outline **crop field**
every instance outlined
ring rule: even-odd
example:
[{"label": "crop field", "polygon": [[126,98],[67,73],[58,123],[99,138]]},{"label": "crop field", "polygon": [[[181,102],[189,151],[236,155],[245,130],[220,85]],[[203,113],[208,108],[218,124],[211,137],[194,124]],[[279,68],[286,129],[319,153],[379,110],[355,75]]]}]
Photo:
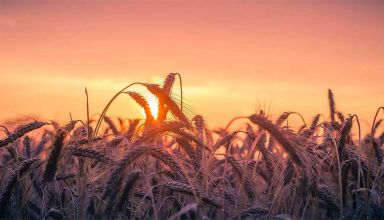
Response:
[{"label": "crop field", "polygon": [[[312,120],[306,122],[298,112],[283,112],[278,118],[273,118],[263,111],[244,116],[234,115],[233,120],[220,129],[209,129],[202,115],[185,115],[183,99],[177,101],[172,95],[173,84],[182,82],[179,74],[170,73],[162,84],[132,83],[114,96],[99,115],[81,120],[74,119],[65,124],[60,124],[54,121],[43,121],[15,122],[16,126],[1,126],[0,147],[0,219],[227,219],[384,219],[383,149],[384,135],[381,125],[381,106],[377,111],[368,134],[359,133],[360,122],[357,115],[346,115],[336,108],[337,95],[328,90],[329,113],[325,116],[314,112]],[[130,96],[145,113],[145,119],[117,117],[108,115],[108,109],[117,97],[124,94]],[[159,102],[154,107],[146,97],[135,91],[132,85],[145,87]],[[297,129],[287,123],[290,117],[301,118],[302,122]],[[243,125],[237,129],[231,126],[234,121]]]}]

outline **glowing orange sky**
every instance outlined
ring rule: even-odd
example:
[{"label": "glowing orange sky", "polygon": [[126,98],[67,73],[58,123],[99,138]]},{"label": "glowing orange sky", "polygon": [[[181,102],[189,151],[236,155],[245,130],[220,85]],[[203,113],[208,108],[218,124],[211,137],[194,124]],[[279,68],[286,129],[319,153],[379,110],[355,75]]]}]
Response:
[{"label": "glowing orange sky", "polygon": [[[356,113],[368,121],[372,120],[375,109],[384,103],[383,88],[384,71],[384,4],[373,1],[325,3],[316,4],[311,1],[296,1],[288,3],[273,3],[250,1],[214,1],[210,3],[191,1],[167,1],[157,2],[145,1],[91,2],[71,3],[64,1],[43,2],[1,1],[0,6],[0,120],[21,115],[40,115],[47,119],[68,120],[69,111],[74,118],[85,118],[84,86],[88,88],[90,95],[91,113],[100,112],[110,97],[122,87],[134,81],[159,82],[168,72],[179,72],[183,76],[186,99],[193,112],[205,115],[209,124],[214,126],[223,125],[233,116],[250,114],[266,104],[273,116],[287,110],[302,112],[307,119],[319,112],[328,116],[327,89],[332,88],[335,94],[337,107],[346,113]],[[139,112],[138,107],[126,97],[121,97],[110,113],[128,117]]]}]

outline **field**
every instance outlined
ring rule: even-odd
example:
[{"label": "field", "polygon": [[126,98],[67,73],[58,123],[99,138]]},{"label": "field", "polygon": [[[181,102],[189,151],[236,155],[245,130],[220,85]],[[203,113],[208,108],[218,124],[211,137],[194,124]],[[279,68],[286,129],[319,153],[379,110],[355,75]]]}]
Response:
[{"label": "field", "polygon": [[[302,127],[296,130],[288,125],[289,117],[301,117],[297,112],[285,112],[274,120],[262,111],[246,116],[237,116],[222,129],[210,130],[205,124],[204,117],[200,115],[189,117],[183,112],[183,103],[175,101],[172,95],[172,85],[180,79],[180,75],[171,73],[162,84],[133,83],[116,94],[97,118],[89,118],[84,121],[73,120],[63,125],[53,122],[33,121],[11,128],[1,126],[3,133],[0,140],[0,180],[1,184],[0,201],[0,216],[6,219],[203,219],[384,219],[383,151],[384,135],[380,126],[382,121],[379,114],[383,107],[378,108],[369,134],[352,134],[351,130],[360,126],[357,115],[345,115],[337,110],[333,93],[329,90],[329,115],[314,114],[313,120],[307,123],[303,120]],[[145,120],[107,117],[109,107],[118,95],[128,94],[146,114]],[[144,97],[130,89],[131,85],[142,85],[159,100],[157,115],[153,115],[154,110]],[[233,130],[231,124],[235,120],[243,123],[242,130]]]}]

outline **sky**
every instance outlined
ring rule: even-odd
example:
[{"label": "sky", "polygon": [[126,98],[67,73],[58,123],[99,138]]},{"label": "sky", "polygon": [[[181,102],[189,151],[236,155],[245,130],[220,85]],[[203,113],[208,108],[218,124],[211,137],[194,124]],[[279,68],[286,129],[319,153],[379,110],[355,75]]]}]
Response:
[{"label": "sky", "polygon": [[[276,1],[56,1],[0,1],[0,121],[26,116],[39,117],[49,120],[69,121],[69,112],[75,119],[84,119],[86,115],[84,87],[88,89],[91,115],[99,114],[110,98],[124,86],[136,81],[160,83],[169,72],[179,72],[182,76],[185,101],[188,105],[187,113],[192,117],[194,113],[203,115],[211,127],[224,126],[231,118],[241,115],[249,115],[264,108],[273,118],[285,111],[301,112],[307,120],[318,113],[324,114],[325,119],[329,117],[327,95],[328,87],[334,91],[337,110],[361,116],[363,127],[370,124],[377,108],[384,105],[384,1]],[[126,96],[122,96],[113,105],[109,114],[124,117],[141,117],[139,107]],[[180,94],[176,83],[173,95],[178,98]],[[132,91],[143,91],[138,87],[132,87]]]}]

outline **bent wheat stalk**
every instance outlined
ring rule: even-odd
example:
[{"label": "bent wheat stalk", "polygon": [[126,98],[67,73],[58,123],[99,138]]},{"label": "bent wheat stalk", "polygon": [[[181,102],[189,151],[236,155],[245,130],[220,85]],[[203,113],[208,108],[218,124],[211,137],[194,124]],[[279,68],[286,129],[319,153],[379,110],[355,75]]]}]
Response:
[{"label": "bent wheat stalk", "polygon": [[249,117],[250,121],[258,125],[269,132],[282,146],[296,164],[302,167],[306,167],[302,157],[300,155],[299,151],[301,151],[290,139],[286,133],[281,129],[269,120],[263,116],[262,116],[254,114],[250,116]]},{"label": "bent wheat stalk", "polygon": [[0,148],[5,146],[13,142],[17,139],[21,137],[27,133],[32,131],[38,129],[47,124],[46,122],[34,121],[18,128],[18,129],[9,135],[8,136],[6,139],[2,140],[0,140]]}]

